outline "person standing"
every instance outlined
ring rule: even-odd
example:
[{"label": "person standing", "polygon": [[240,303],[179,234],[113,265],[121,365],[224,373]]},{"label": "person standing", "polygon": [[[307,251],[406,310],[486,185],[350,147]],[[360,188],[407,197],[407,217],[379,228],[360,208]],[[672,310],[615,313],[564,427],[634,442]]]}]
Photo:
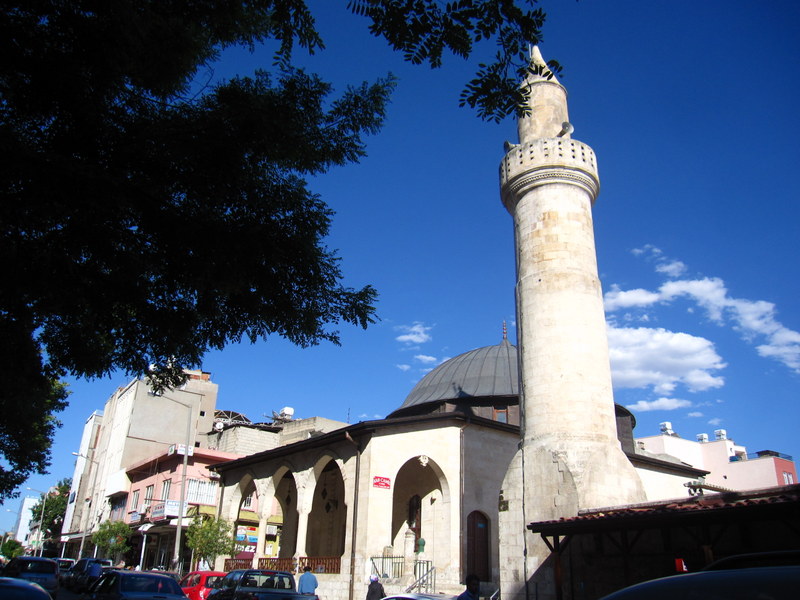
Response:
[{"label": "person standing", "polygon": [[318,582],[316,577],[311,571],[311,566],[306,565],[303,572],[298,581],[298,592],[302,594],[314,595],[315,591],[318,586]]},{"label": "person standing", "polygon": [[374,574],[370,576],[370,581],[366,597],[366,600],[380,600],[384,598],[386,594],[382,585],[379,580],[378,575]]},{"label": "person standing", "polygon": [[459,600],[479,600],[480,584],[480,580],[478,576],[474,574],[468,574],[465,579],[466,590],[456,598]]}]

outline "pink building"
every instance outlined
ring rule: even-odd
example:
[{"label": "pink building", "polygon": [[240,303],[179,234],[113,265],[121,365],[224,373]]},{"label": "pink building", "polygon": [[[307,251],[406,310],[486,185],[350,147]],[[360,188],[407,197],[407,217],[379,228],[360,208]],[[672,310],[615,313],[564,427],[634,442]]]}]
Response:
[{"label": "pink building", "polygon": [[657,455],[670,455],[696,468],[710,471],[705,478],[706,484],[738,491],[756,490],[771,487],[788,485],[798,482],[796,468],[792,457],[772,450],[764,450],[749,454],[746,448],[729,438],[726,430],[720,429],[714,431],[714,439],[710,440],[708,434],[697,434],[696,440],[684,439],[674,432],[670,422],[662,422],[660,435],[640,438],[636,439],[638,450]]},{"label": "pink building", "polygon": [[135,529],[131,541],[132,549],[130,556],[138,557],[138,563],[145,569],[156,567],[168,567],[173,560],[182,488],[185,482],[185,509],[181,535],[181,562],[188,566],[192,552],[185,547],[185,529],[196,515],[215,515],[219,497],[218,476],[206,468],[210,465],[241,457],[237,454],[202,448],[189,448],[185,477],[183,471],[184,445],[173,445],[167,451],[133,464],[125,470],[131,484],[128,493],[112,502],[113,507],[111,518],[123,520]]}]

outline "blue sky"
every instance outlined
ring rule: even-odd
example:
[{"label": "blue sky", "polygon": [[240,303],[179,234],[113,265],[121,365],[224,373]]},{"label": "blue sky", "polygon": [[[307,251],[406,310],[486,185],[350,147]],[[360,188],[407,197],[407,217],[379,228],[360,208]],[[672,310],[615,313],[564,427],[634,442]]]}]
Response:
[{"label": "blue sky", "polygon": [[[602,187],[594,211],[599,270],[605,293],[616,401],[632,408],[638,421],[636,436],[655,435],[660,422],[668,420],[683,438],[721,428],[751,452],[771,448],[800,458],[798,391],[800,367],[800,266],[796,257],[800,232],[799,178],[800,104],[800,5],[791,1],[708,1],[562,0],[540,4],[549,14],[540,50],[563,64],[574,138],[593,146],[598,159]],[[368,157],[359,164],[337,169],[315,181],[314,187],[337,213],[328,245],[339,250],[348,286],[372,284],[379,290],[378,323],[367,330],[343,327],[341,348],[329,345],[300,350],[278,339],[212,352],[202,366],[220,386],[218,408],[237,410],[258,421],[284,406],[293,406],[297,417],[323,416],[350,422],[382,417],[399,406],[421,376],[447,358],[500,341],[503,321],[515,341],[513,225],[498,196],[498,170],[505,140],[516,141],[515,123],[488,124],[457,104],[459,92],[474,71],[483,49],[469,63],[450,57],[439,71],[405,64],[339,2],[313,1],[327,50],[313,57],[296,56],[339,88],[393,72],[400,78],[383,132],[368,140]],[[52,475],[34,477],[25,485],[42,490],[71,474],[83,423],[127,377],[120,375],[111,379],[72,383],[73,394],[54,445]],[[217,78],[271,64],[270,55],[229,52],[215,70]],[[0,510],[0,529],[10,528],[16,515]],[[18,511],[22,500],[11,500],[3,507]]]}]

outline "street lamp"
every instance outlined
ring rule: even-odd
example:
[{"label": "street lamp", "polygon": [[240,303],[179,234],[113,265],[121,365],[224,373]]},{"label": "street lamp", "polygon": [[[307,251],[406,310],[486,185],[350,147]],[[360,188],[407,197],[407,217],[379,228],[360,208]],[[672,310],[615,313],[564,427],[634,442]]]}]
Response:
[{"label": "street lamp", "polygon": [[82,558],[82,552],[84,547],[86,534],[86,529],[88,525],[88,516],[89,508],[94,506],[92,501],[95,491],[94,486],[95,486],[97,471],[99,468],[99,463],[93,459],[77,452],[72,452],[72,454],[78,457],[83,458],[96,466],[96,468],[92,469],[92,478],[89,490],[90,494],[88,500],[87,500],[89,504],[82,509],[81,519],[82,523],[81,530],[81,541],[78,554],[78,558]]},{"label": "street lamp", "polygon": [[27,489],[42,494],[42,507],[40,512],[39,527],[39,551],[38,556],[42,557],[44,540],[43,524],[43,520],[46,503],[47,496],[49,493],[49,489],[47,493],[30,487],[25,488]]},{"label": "street lamp", "polygon": [[193,418],[193,408],[192,404],[183,402],[174,398],[166,396],[162,396],[163,398],[184,406],[188,409],[188,413],[186,435],[186,441],[183,458],[181,482],[180,501],[178,511],[178,520],[177,524],[173,560],[172,568],[177,570],[180,560],[180,546],[185,504],[188,457],[191,442],[191,438]]}]

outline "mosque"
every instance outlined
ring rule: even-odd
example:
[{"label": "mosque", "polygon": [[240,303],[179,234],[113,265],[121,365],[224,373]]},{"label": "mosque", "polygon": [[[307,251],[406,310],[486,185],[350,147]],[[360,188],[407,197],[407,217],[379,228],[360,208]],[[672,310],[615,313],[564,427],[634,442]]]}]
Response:
[{"label": "mosque", "polygon": [[[600,189],[595,154],[589,146],[572,138],[564,87],[548,71],[537,47],[531,51],[532,70],[524,83],[530,91],[530,114],[518,120],[519,144],[507,144],[500,171],[502,201],[514,220],[517,273],[517,344],[509,343],[504,331],[499,343],[466,352],[430,371],[411,391],[403,403],[384,419],[348,424],[306,420],[295,421],[295,441],[214,466],[222,488],[218,515],[253,533],[251,552],[240,560],[262,566],[286,567],[294,559],[318,572],[319,594],[329,600],[351,600],[362,595],[370,573],[381,575],[387,593],[408,590],[460,593],[467,572],[480,576],[483,597],[501,589],[504,599],[561,598],[565,587],[561,563],[570,527],[589,538],[589,546],[573,544],[587,559],[568,597],[596,598],[600,591],[577,588],[598,577],[590,568],[593,560],[619,575],[606,589],[623,586],[630,562],[602,563],[602,556],[622,546],[627,558],[633,546],[623,525],[619,538],[602,538],[596,524],[620,507],[646,512],[669,499],[687,498],[687,485],[707,473],[676,460],[650,455],[634,447],[634,415],[613,401],[603,305],[595,254],[592,205]],[[669,520],[658,524],[662,542],[671,535]],[[663,542],[662,554],[672,556],[683,548]]]}]

